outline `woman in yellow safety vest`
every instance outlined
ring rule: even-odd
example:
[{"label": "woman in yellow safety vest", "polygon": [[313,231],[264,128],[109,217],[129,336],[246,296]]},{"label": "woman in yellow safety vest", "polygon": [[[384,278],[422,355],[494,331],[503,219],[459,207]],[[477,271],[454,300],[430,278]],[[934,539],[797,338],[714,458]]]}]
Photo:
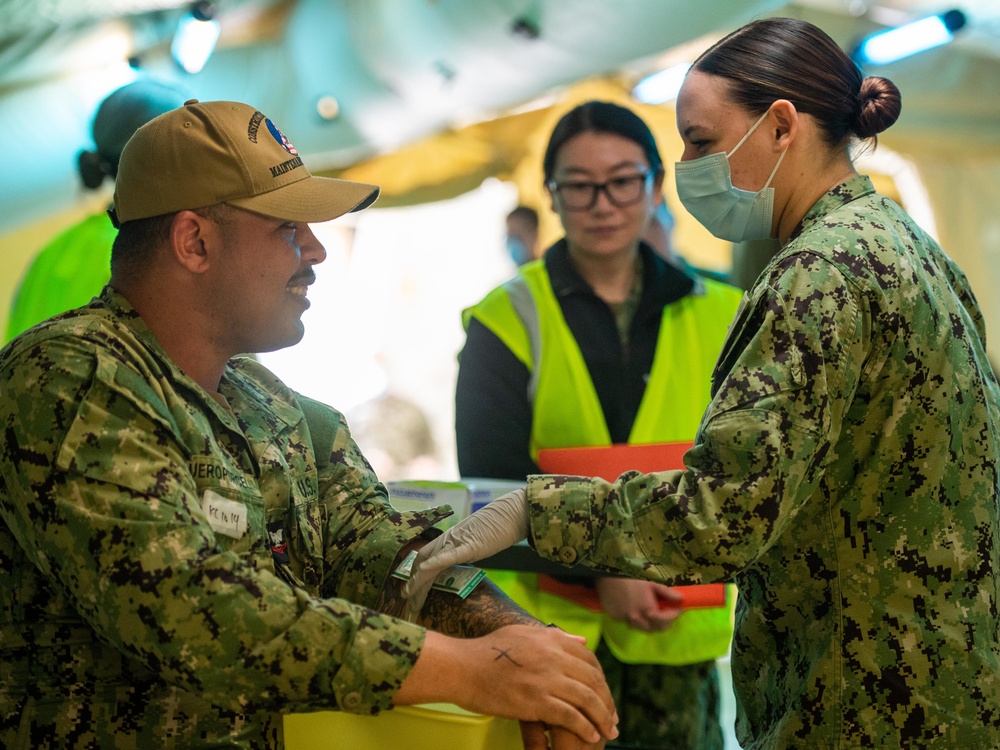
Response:
[{"label": "woman in yellow safety vest", "polygon": [[[591,101],[570,110],[555,126],[544,157],[544,183],[566,235],[464,314],[468,338],[461,354],[456,397],[456,426],[459,467],[463,476],[520,480],[539,471],[539,449],[692,441],[709,398],[710,375],[742,295],[731,286],[693,274],[686,266],[667,262],[641,239],[662,196],[663,167],[652,132],[634,112],[611,103]],[[640,748],[723,748],[715,659],[727,652],[732,632],[732,605],[679,612],[677,591],[651,582],[609,577],[595,579],[589,591],[557,582],[539,587],[538,575],[491,570],[494,580],[535,616],[587,637],[598,655],[616,697],[621,743]]]}]

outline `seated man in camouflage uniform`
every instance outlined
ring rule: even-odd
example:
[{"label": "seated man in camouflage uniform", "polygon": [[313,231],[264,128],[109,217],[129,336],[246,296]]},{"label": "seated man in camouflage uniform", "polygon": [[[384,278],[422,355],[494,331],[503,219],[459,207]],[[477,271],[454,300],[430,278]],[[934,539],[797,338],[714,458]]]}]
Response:
[{"label": "seated man in camouflage uniform", "polygon": [[535,621],[487,586],[465,600],[440,592],[413,623],[397,618],[403,600],[388,574],[408,551],[421,546],[445,512],[396,513],[337,411],[292,392],[254,360],[234,355],[281,348],[301,340],[307,288],[326,253],[308,225],[366,207],[378,193],[374,186],[312,177],[287,139],[263,114],[241,103],[193,101],[144,125],[128,144],[121,159],[112,218],[119,230],[112,253],[112,278],[98,300],[33,327],[0,351],[0,744],[8,748],[282,747],[282,713],[337,709],[369,715],[399,704],[449,700],[472,710],[521,719],[528,747],[546,747],[545,724],[558,748],[576,747],[615,735],[612,701],[595,659],[580,641]]}]

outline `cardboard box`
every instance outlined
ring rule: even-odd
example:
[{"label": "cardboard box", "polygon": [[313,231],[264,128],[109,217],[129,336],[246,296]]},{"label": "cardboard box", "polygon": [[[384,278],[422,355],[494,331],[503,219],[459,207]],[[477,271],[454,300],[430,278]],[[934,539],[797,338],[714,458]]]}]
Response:
[{"label": "cardboard box", "polygon": [[469,496],[469,513],[474,512],[484,505],[501,496],[517,489],[524,489],[526,481],[516,481],[481,478],[464,478],[460,481],[467,487]]},{"label": "cardboard box", "polygon": [[441,528],[447,529],[469,514],[469,493],[467,487],[462,482],[449,482],[429,480],[406,480],[386,482],[391,505],[398,510],[422,510],[441,505],[450,505],[455,514],[437,525]]}]

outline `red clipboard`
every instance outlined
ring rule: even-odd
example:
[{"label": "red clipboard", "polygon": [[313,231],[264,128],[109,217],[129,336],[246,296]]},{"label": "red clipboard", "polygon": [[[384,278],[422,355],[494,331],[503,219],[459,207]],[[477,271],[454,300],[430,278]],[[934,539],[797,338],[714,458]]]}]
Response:
[{"label": "red clipboard", "polygon": [[[537,464],[542,471],[549,474],[596,477],[612,482],[626,471],[635,470],[644,473],[684,468],[683,455],[693,446],[693,442],[680,441],[666,443],[639,445],[617,444],[609,446],[595,446],[572,448],[552,448],[539,450]],[[676,588],[683,598],[681,604],[684,608],[717,607],[726,605],[725,584],[684,585]],[[539,575],[539,589],[573,599],[565,585],[545,575]],[[581,601],[582,606],[594,607],[593,601]]]},{"label": "red clipboard", "polygon": [[667,443],[639,445],[617,444],[613,445],[571,448],[551,448],[539,450],[537,464],[544,473],[553,474],[599,477],[608,481],[613,481],[626,471],[635,470],[644,473],[684,468],[683,455],[693,446],[693,442],[671,442]]}]

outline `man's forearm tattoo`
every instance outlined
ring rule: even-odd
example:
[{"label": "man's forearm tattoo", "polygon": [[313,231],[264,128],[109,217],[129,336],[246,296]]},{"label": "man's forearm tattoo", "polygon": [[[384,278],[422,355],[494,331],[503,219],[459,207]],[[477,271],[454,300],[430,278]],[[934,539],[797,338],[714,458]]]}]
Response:
[{"label": "man's forearm tattoo", "polygon": [[[479,637],[509,624],[538,624],[538,620],[521,608],[487,579],[483,579],[464,600],[453,594],[435,590],[430,591],[418,620],[421,625],[454,637]],[[405,617],[405,599],[402,593],[404,581],[391,576],[383,589],[376,606],[379,611],[397,617]]]},{"label": "man's forearm tattoo", "polygon": [[421,623],[448,635],[458,637],[479,637],[506,625],[517,624],[538,624],[538,620],[525,611],[487,579],[483,579],[464,601],[453,594],[432,590],[422,611]]}]

